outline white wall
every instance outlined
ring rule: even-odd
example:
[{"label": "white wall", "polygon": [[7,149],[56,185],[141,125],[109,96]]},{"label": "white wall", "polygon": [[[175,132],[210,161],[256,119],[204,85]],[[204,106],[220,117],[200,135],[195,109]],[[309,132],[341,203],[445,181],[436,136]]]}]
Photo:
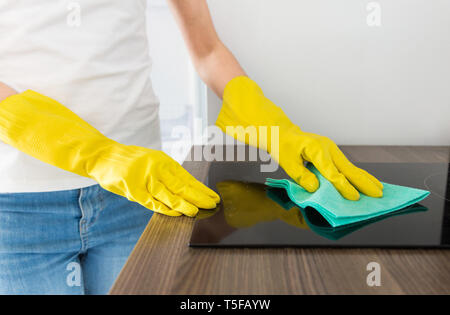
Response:
[{"label": "white wall", "polygon": [[[222,39],[234,53],[251,77],[259,83],[267,96],[284,109],[291,119],[305,130],[329,136],[339,144],[357,144],[450,145],[450,0],[393,0],[377,1],[381,6],[381,27],[369,27],[366,21],[368,12],[366,7],[370,0],[208,0],[216,27]],[[209,91],[208,96],[209,106],[208,123],[213,125],[220,107],[220,101]]]}]

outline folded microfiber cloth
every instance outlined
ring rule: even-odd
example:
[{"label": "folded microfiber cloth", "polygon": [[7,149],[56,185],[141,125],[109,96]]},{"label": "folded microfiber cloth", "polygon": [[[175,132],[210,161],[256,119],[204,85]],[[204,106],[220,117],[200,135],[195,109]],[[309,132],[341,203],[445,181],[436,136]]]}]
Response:
[{"label": "folded microfiber cloth", "polygon": [[[403,215],[418,212],[423,212],[428,210],[427,208],[416,203],[410,206],[375,217],[370,219],[336,227],[332,227],[316,210],[310,207],[306,208],[302,208],[296,207],[299,209],[302,216],[311,230],[324,237],[331,240],[338,240],[345,236],[373,223],[378,222],[390,217]],[[285,196],[279,192],[280,188],[275,188],[269,187],[266,193],[268,197],[278,203],[284,210],[289,210],[296,206],[289,197]]]},{"label": "folded microfiber cloth", "polygon": [[275,179],[267,178],[265,184],[271,187],[281,188],[285,189],[290,199],[301,208],[311,207],[315,209],[329,222],[331,226],[336,227],[371,219],[406,207],[416,203],[422,200],[428,196],[429,192],[424,190],[384,183],[383,197],[379,198],[372,198],[360,193],[360,201],[351,201],[343,198],[331,183],[321,175],[319,171],[311,164],[306,167],[317,176],[320,186],[316,192],[310,193],[290,179]]}]

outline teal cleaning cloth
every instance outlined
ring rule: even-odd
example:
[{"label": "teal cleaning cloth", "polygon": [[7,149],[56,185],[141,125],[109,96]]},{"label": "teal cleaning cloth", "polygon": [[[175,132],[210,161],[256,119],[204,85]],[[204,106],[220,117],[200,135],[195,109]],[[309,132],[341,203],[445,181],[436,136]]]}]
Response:
[{"label": "teal cleaning cloth", "polygon": [[372,219],[404,208],[420,201],[428,196],[429,192],[424,190],[384,183],[383,198],[372,198],[360,193],[360,201],[351,201],[343,198],[331,183],[321,175],[313,165],[309,164],[307,168],[316,175],[319,181],[320,185],[319,189],[314,193],[310,193],[290,179],[276,179],[266,178],[266,185],[272,187],[285,189],[290,199],[301,208],[311,207],[315,209],[329,222],[332,227],[336,227]]},{"label": "teal cleaning cloth", "polygon": [[[334,227],[330,226],[324,218],[313,208],[298,208],[310,229],[325,238],[336,241],[370,224],[381,221],[390,217],[397,216],[419,212],[424,212],[429,210],[427,208],[418,204],[415,204],[399,210],[390,212],[376,217],[350,224]],[[286,200],[286,198],[280,198],[279,192],[277,192],[278,188],[269,188],[267,191],[267,196],[271,199],[279,204],[284,210],[289,210],[296,205],[290,199]]]}]

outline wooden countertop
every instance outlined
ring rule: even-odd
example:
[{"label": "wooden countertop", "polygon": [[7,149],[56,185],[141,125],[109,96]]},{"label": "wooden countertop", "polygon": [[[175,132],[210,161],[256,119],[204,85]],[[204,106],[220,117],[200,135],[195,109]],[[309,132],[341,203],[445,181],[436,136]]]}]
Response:
[{"label": "wooden countertop", "polygon": [[[110,294],[406,294],[450,294],[450,250],[346,249],[309,249],[303,248],[237,249],[189,248],[188,243],[195,219],[184,217],[172,218],[155,213],[111,290]],[[341,148],[350,160],[362,162],[449,162],[450,147],[373,146],[342,146]],[[381,287],[369,287],[366,283],[367,272],[366,267],[369,262],[378,262],[381,267]],[[186,162],[182,165],[201,181],[205,178],[208,168],[208,162]]]}]

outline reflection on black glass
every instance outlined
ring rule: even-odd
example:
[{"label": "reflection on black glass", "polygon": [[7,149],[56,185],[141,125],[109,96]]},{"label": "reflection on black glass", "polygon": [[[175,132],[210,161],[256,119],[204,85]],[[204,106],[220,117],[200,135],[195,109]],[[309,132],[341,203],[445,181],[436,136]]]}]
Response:
[{"label": "reflection on black glass", "polygon": [[237,228],[249,227],[262,222],[270,222],[276,220],[281,220],[288,224],[299,228],[308,229],[308,225],[305,222],[301,213],[293,203],[291,207],[282,206],[266,196],[266,186],[262,184],[236,181],[224,181],[216,184],[218,191],[222,198],[224,214],[225,219],[230,226]]},{"label": "reflection on black glass", "polygon": [[192,240],[196,240],[202,243],[215,243],[219,242],[237,230],[243,228],[248,228],[260,223],[280,220],[288,224],[301,229],[309,229],[298,207],[293,205],[290,209],[286,209],[276,202],[266,196],[266,186],[258,183],[251,183],[239,181],[223,181],[216,184],[218,193],[221,197],[221,202],[217,208],[213,210],[200,210],[197,216],[197,224],[192,235]]}]

